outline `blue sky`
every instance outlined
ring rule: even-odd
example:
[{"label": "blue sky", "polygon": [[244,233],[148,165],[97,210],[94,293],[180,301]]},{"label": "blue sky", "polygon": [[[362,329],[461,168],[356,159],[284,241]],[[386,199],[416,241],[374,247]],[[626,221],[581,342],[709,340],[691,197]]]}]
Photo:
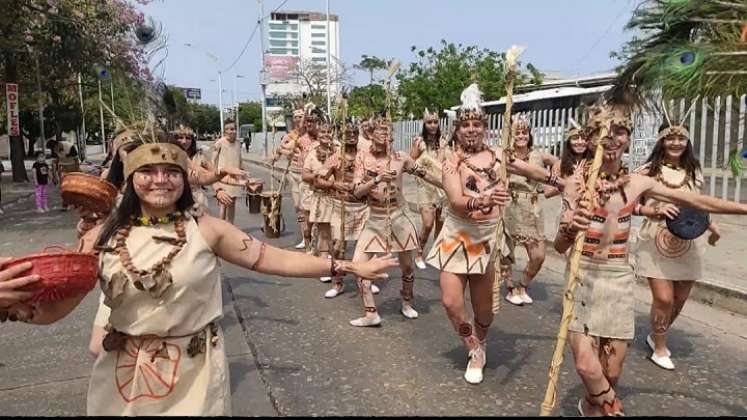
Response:
[{"label": "blue sky", "polygon": [[[522,57],[523,62],[531,62],[541,70],[559,72],[566,76],[590,74],[611,70],[617,63],[608,56],[610,52],[618,49],[632,35],[622,29],[639,1],[631,0],[330,0],[330,12],[340,17],[341,57],[345,64],[351,66],[359,61],[362,54],[398,59],[404,63],[414,60],[411,45],[422,47],[437,46],[441,40],[503,51],[514,43],[529,47]],[[216,66],[206,55],[183,45],[188,42],[201,50],[210,52],[218,57],[221,68],[226,68],[238,57],[256,24],[258,16],[257,0],[155,0],[142,8],[145,13],[160,22],[169,37],[169,48],[164,77],[167,83],[181,86],[202,88],[203,102],[218,104],[217,79]],[[260,64],[259,34],[256,34],[235,66],[223,75],[224,103],[231,102],[231,91],[236,81],[237,95],[242,101],[259,99],[258,75]],[[265,0],[265,14],[283,4],[282,10],[325,10],[325,0]],[[353,84],[360,85],[367,83],[367,73],[353,71]]]}]

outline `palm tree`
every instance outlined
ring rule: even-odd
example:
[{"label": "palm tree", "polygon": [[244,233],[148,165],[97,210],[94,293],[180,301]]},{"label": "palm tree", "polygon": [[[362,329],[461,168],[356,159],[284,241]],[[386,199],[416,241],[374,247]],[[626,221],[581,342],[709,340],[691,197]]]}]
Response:
[{"label": "palm tree", "polygon": [[354,65],[354,68],[365,71],[368,71],[370,75],[370,80],[369,84],[373,84],[374,72],[378,70],[382,70],[387,68],[387,61],[383,59],[379,58],[375,56],[369,56],[364,54],[359,64]]}]

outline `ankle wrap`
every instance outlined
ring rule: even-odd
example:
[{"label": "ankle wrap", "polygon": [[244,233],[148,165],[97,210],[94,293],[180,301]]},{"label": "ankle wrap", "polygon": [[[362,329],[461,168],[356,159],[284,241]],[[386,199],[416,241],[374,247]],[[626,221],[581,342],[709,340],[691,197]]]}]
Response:
[{"label": "ankle wrap", "polygon": [[400,294],[403,300],[407,301],[411,301],[413,298],[414,281],[415,279],[414,274],[407,275],[402,275],[402,288]]}]

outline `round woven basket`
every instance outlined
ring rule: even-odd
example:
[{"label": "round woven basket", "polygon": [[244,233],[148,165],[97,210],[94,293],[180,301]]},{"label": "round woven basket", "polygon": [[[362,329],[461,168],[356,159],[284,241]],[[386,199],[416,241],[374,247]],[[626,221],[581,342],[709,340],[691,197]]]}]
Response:
[{"label": "round woven basket", "polygon": [[66,173],[61,182],[61,193],[63,201],[66,205],[75,205],[99,214],[106,214],[110,212],[116,199],[117,193],[116,187],[110,183],[95,176],[79,172]]},{"label": "round woven basket", "polygon": [[[40,275],[40,280],[21,289],[36,293],[26,302],[35,303],[56,301],[74,296],[86,294],[95,287],[98,274],[98,257],[94,254],[75,252],[70,251],[61,246],[51,246],[44,249],[40,253],[12,259],[1,266],[0,269],[6,269],[29,261],[33,264],[32,268],[22,273],[21,276]],[[53,250],[59,251],[57,253],[49,252]]]}]

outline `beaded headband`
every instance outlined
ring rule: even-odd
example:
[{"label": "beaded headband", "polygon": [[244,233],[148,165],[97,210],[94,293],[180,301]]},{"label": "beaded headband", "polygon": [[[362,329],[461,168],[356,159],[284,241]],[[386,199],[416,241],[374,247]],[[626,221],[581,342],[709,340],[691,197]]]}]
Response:
[{"label": "beaded headband", "polygon": [[512,126],[511,126],[513,133],[520,129],[524,128],[530,130],[531,128],[531,123],[527,114],[523,113],[519,113],[512,116]]},{"label": "beaded headband", "polygon": [[436,113],[432,113],[427,109],[429,108],[425,108],[422,119],[424,120],[422,121],[433,120],[438,120],[438,114]]},{"label": "beaded headband", "polygon": [[683,136],[689,140],[690,138],[690,134],[688,130],[684,126],[680,125],[675,125],[666,128],[661,131],[657,137],[657,141],[660,141],[666,138],[666,137],[678,135]]},{"label": "beaded headband", "polygon": [[292,115],[294,116],[292,117],[302,117],[305,115],[305,111],[302,109],[296,109],[298,110],[294,110]]},{"label": "beaded headband", "polygon": [[189,159],[185,151],[180,147],[176,145],[168,143],[147,143],[138,147],[131,152],[127,154],[124,164],[124,172],[125,178],[129,178],[136,170],[146,165],[159,164],[172,164],[180,167],[186,173],[188,170],[188,163]]}]

